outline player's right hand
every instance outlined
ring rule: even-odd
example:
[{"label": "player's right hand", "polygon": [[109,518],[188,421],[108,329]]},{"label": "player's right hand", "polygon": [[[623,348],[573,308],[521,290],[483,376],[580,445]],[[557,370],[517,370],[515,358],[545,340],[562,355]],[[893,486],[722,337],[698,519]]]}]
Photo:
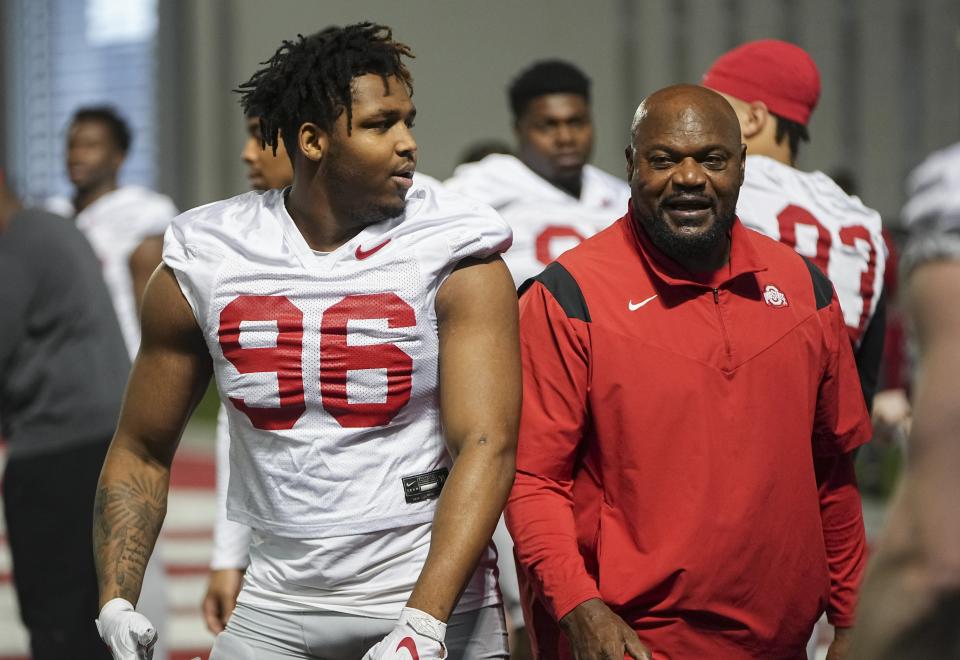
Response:
[{"label": "player's right hand", "polygon": [[203,615],[207,628],[214,634],[220,633],[225,627],[236,606],[236,601],[242,586],[244,571],[240,569],[222,569],[211,571],[207,591],[202,604]]},{"label": "player's right hand", "polygon": [[395,628],[382,640],[365,654],[361,660],[441,660],[447,657],[446,647],[443,641],[447,625],[425,612],[405,606]]},{"label": "player's right hand", "polygon": [[601,599],[594,598],[580,604],[561,619],[560,623],[569,640],[574,660],[594,660],[600,658],[616,659],[629,657],[635,660],[653,660],[650,652],[642,643],[634,630],[610,609]]},{"label": "player's right hand", "polygon": [[125,599],[116,598],[107,602],[100,611],[99,617],[95,622],[100,635],[111,651],[114,660],[152,660],[154,647],[158,638],[157,631],[147,618],[135,611],[133,605]]}]

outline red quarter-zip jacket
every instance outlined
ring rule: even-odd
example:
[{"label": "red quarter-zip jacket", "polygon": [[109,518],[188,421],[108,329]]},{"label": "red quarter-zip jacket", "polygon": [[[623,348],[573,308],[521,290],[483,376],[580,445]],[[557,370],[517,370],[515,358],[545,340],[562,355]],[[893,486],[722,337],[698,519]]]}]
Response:
[{"label": "red quarter-zip jacket", "polygon": [[787,246],[733,223],[729,265],[704,277],[692,275],[657,250],[629,215],[567,253],[522,289],[520,323],[524,384],[516,479],[506,512],[524,587],[523,605],[539,658],[569,657],[556,622],[586,599],[601,598],[636,631],[658,659],[801,658],[814,623],[826,608],[834,625],[849,626],[864,559],[863,523],[849,452],[869,439],[871,430],[844,321],[831,284],[819,270]]}]

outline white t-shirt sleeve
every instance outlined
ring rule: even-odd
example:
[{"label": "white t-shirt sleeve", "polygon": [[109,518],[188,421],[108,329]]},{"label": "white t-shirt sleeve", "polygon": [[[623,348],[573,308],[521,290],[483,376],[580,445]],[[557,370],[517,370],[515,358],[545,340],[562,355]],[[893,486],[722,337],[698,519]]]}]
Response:
[{"label": "white t-shirt sleeve", "polygon": [[216,496],[212,554],[210,566],[211,570],[244,569],[249,565],[249,547],[251,539],[251,530],[247,526],[228,520],[226,516],[227,493],[230,474],[230,462],[229,458],[230,440],[226,411],[221,404],[217,417],[215,462],[216,466]]}]

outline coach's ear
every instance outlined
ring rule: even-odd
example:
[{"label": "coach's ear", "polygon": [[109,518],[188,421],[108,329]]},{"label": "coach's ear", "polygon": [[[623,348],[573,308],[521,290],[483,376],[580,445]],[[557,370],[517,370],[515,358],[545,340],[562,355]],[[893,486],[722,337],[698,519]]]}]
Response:
[{"label": "coach's ear", "polygon": [[300,127],[298,133],[298,147],[300,152],[308,159],[316,163],[320,162],[324,156],[328,147],[329,134],[316,124],[311,122],[305,122]]}]

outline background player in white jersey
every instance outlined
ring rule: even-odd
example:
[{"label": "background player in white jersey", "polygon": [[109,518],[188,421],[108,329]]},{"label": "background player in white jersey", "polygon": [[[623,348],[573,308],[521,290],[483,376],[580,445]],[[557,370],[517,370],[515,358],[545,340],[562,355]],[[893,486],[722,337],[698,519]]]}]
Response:
[{"label": "background player in white jersey", "polygon": [[560,254],[605,227],[624,213],[630,193],[625,180],[610,175],[588,164],[593,148],[593,126],[590,109],[590,80],[576,66],[558,60],[536,62],[517,76],[510,86],[508,95],[513,116],[517,156],[493,153],[478,162],[459,165],[445,184],[451,189],[489,204],[501,213],[514,231],[514,244],[504,257],[517,285],[540,272]]},{"label": "background player in white jersey", "polygon": [[140,339],[138,310],[147,281],[161,260],[162,235],[177,211],[172,201],[167,197],[141,186],[133,185],[118,186],[118,178],[132,141],[132,134],[125,120],[112,107],[85,107],[76,111],[68,127],[66,161],[68,177],[75,189],[73,199],[60,197],[49,200],[46,205],[49,210],[74,218],[78,227],[88,238],[103,266],[104,277],[114,305],[131,360],[136,354]]},{"label": "background player in white jersey", "polygon": [[891,508],[883,534],[870,561],[851,657],[859,660],[934,659],[960,657],[960,521],[955,507],[960,499],[960,444],[957,437],[960,420],[960,307],[955,303],[960,293],[960,143],[931,155],[914,170],[908,182],[909,201],[903,211],[903,219],[912,234],[902,259],[907,305],[919,359],[914,390],[914,419],[908,443],[908,456],[899,490]]},{"label": "background player in white jersey", "polygon": [[[131,360],[136,356],[140,343],[139,308],[147,281],[161,260],[162,235],[177,212],[176,205],[167,197],[138,185],[118,185],[119,174],[131,146],[133,135],[126,121],[110,106],[92,106],[78,109],[74,114],[67,130],[66,166],[68,177],[75,189],[73,198],[56,197],[46,201],[47,209],[73,220],[92,246],[100,262],[104,279],[120,326],[124,343]],[[140,606],[159,626],[164,623],[168,606],[163,565],[158,553],[149,563],[146,580],[147,589]],[[156,660],[167,658],[164,642],[155,647]]]},{"label": "background player in white jersey", "polygon": [[277,142],[276,150],[264,144],[259,117],[247,115],[246,120],[247,136],[241,154],[241,158],[247,167],[247,176],[251,189],[261,191],[284,188],[292,184],[293,180],[293,172],[291,160],[281,140]]},{"label": "background player in white jersey", "polygon": [[[862,390],[869,410],[875,393],[883,345],[884,323],[882,289],[886,255],[880,215],[846,193],[823,172],[804,172],[794,167],[800,142],[809,139],[807,124],[820,96],[820,76],[814,61],[803,49],[787,42],[769,39],[748,42],[720,56],[704,75],[703,85],[722,94],[735,109],[747,149],[745,176],[737,206],[738,217],[747,226],[793,247],[827,274],[835,288],[854,349]],[[817,468],[823,514],[827,519],[832,503],[828,486],[836,476],[853,473],[853,455],[847,454],[828,463],[821,460]],[[849,642],[852,620],[831,619],[836,634],[829,658],[841,658]],[[830,598],[856,599],[856,594],[834,589]],[[815,631],[808,652],[814,650],[824,633]]]},{"label": "background player in white jersey", "polygon": [[[217,501],[213,532],[213,545],[208,586],[202,605],[204,619],[209,630],[215,634],[221,632],[233,611],[242,583],[243,573],[248,564],[248,550],[250,539],[250,528],[225,518],[226,510],[227,484],[229,477],[229,432],[226,413],[221,405],[217,418],[216,445],[216,497]],[[247,166],[248,180],[252,189],[260,191],[285,188],[293,183],[292,163],[281,140],[277,141],[275,150],[263,142],[259,117],[247,115],[246,120],[247,136],[240,157]]]},{"label": "background player in white jersey", "polygon": [[704,76],[703,84],[725,96],[738,115],[748,155],[745,178],[737,208],[739,218],[747,226],[794,247],[827,274],[836,289],[855,351],[862,386],[869,409],[876,386],[883,339],[883,305],[881,299],[886,253],[879,214],[845,192],[822,171],[806,172],[794,168],[800,141],[809,139],[807,125],[820,97],[820,78],[815,62],[802,48],[786,42],[769,39],[745,43],[718,58]]},{"label": "background player in white jersey", "polygon": [[416,157],[410,75],[400,58],[410,52],[383,27],[362,23],[287,42],[242,88],[244,111],[260,116],[268,145],[282,138],[294,162],[294,183],[290,190],[248,194],[193,210],[177,219],[166,235],[163,264],[147,288],[143,310],[144,339],[99,487],[94,531],[103,606],[98,626],[118,658],[136,658],[157,636],[150,623],[133,610],[143,569],[163,518],[170,463],[184,423],[214,371],[231,427],[229,517],[254,528],[251,557],[237,608],[213,649],[212,659],[303,657],[346,658],[445,657],[485,658],[506,657],[506,637],[490,537],[512,482],[520,394],[516,298],[508,272],[497,254],[510,246],[510,228],[488,207],[412,180]]},{"label": "background player in white jersey", "polygon": [[[478,161],[459,165],[445,184],[448,188],[492,205],[510,225],[513,231],[513,244],[504,257],[517,286],[536,275],[561,254],[608,225],[624,213],[630,195],[627,182],[588,164],[593,149],[594,137],[590,103],[590,80],[580,69],[565,61],[547,60],[534,63],[519,74],[510,84],[508,96],[514,122],[517,155],[494,153]],[[502,520],[495,533],[501,584],[513,632],[511,642],[514,657],[527,657],[527,649],[511,538]]]}]

